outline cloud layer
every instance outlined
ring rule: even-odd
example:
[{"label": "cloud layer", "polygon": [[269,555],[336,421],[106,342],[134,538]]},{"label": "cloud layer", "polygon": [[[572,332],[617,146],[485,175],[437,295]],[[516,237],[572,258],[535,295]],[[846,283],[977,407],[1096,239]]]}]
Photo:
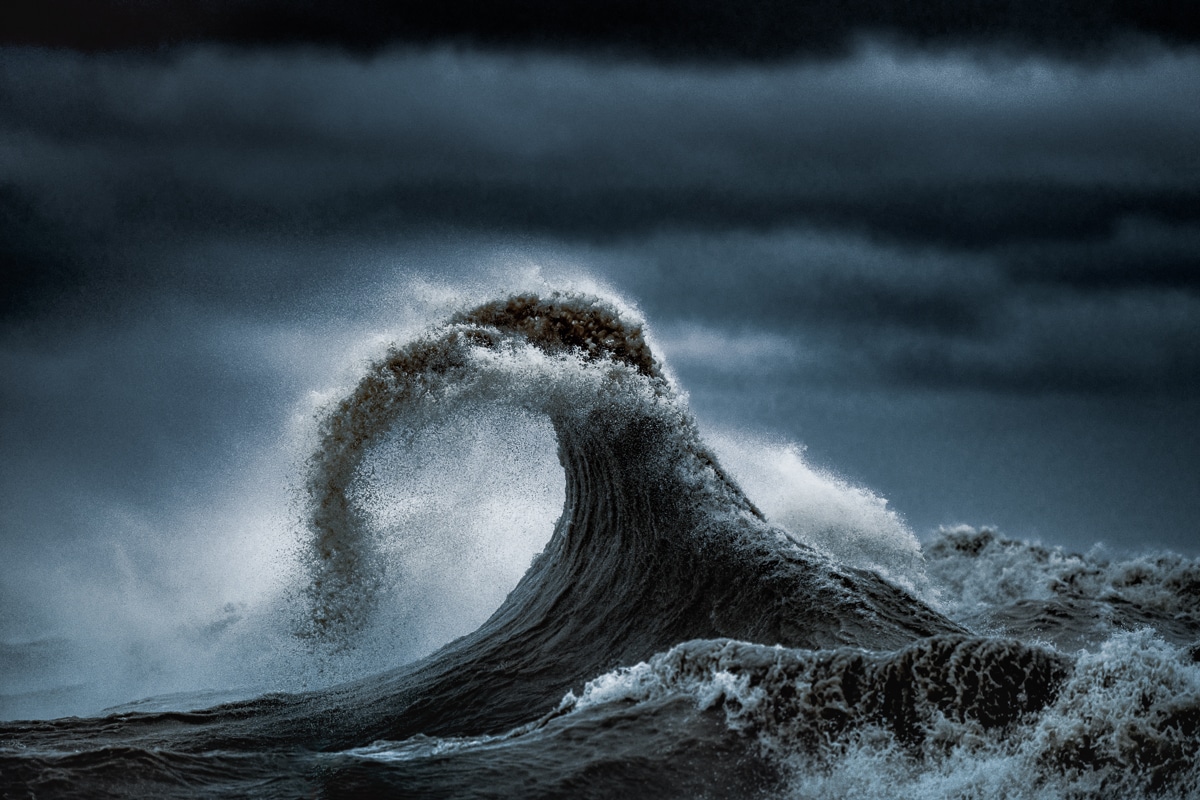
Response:
[{"label": "cloud layer", "polygon": [[305,43],[370,51],[389,45],[450,40],[472,45],[576,49],[671,58],[772,59],[803,54],[828,55],[841,52],[863,33],[935,45],[988,43],[1086,57],[1111,46],[1147,39],[1179,43],[1197,41],[1200,29],[1187,6],[1167,0],[1017,0],[965,3],[955,0],[927,0],[919,4],[890,3],[883,0],[744,0],[738,4],[715,0],[663,0],[653,3],[583,0],[568,5],[550,0],[444,0],[396,4],[372,0],[344,0],[335,6],[277,0],[124,0],[11,0],[0,13],[0,42],[98,50],[152,48],[217,41],[245,46]]},{"label": "cloud layer", "polygon": [[[1200,135],[1200,53],[1159,48],[1085,63],[991,50],[918,51],[874,42],[837,59],[725,65],[435,49],[388,50],[366,59],[329,51],[186,48],[153,55],[0,50],[0,362],[5,458],[0,475],[12,588],[43,572],[46,543],[69,564],[125,563],[104,549],[181,532],[197,548],[233,537],[204,508],[267,506],[239,475],[287,476],[296,447],[278,443],[308,395],[350,379],[376,346],[481,295],[518,288],[604,285],[637,303],[699,412],[727,426],[755,425],[811,444],[815,457],[881,492],[922,531],[940,522],[1036,524],[1081,541],[1136,529],[1178,546],[1198,508],[1181,482],[1196,469],[1200,367],[1200,167],[1192,150]],[[158,558],[133,558],[132,575],[154,576]],[[97,519],[143,519],[127,533]]]},{"label": "cloud layer", "polygon": [[826,354],[812,374],[857,381],[1020,391],[1192,391],[1200,377],[1200,164],[1193,153],[1200,134],[1200,54],[1162,49],[1086,66],[1033,57],[923,52],[869,45],[843,60],[723,68],[446,50],[396,51],[365,60],[328,53],[189,50],[155,58],[15,50],[4,53],[0,101],[8,111],[0,128],[0,212],[7,223],[5,312],[17,320],[82,301],[90,311],[148,293],[177,292],[223,304],[293,309],[339,284],[383,279],[380,266],[363,266],[362,250],[412,249],[414,238],[528,241],[541,255],[568,253],[592,261],[668,323],[693,315],[729,328],[788,338],[799,348]]},{"label": "cloud layer", "polygon": [[[720,431],[755,492],[801,506],[809,532],[846,554],[874,535],[890,536],[898,558],[917,557],[904,520],[920,535],[941,523],[1000,524],[1008,533],[1086,548],[1098,540],[1197,551],[1200,455],[1200,33],[1181,3],[1017,0],[1003,4],[820,2],[569,3],[449,0],[426,6],[351,0],[334,11],[280,0],[154,1],[15,0],[0,8],[0,532],[0,657],[36,638],[69,673],[29,669],[41,681],[94,680],[80,671],[131,672],[125,693],[162,684],[158,656],[187,665],[192,646],[269,609],[287,582],[291,484],[304,457],[316,407],[341,393],[383,348],[464,305],[508,291],[568,288],[611,290],[638,306],[707,432]],[[820,499],[840,476],[870,487],[873,512],[845,529],[846,508]],[[805,461],[838,473],[805,488],[783,478],[800,461]],[[212,648],[193,673],[230,664]],[[756,476],[775,453],[778,474]]]}]

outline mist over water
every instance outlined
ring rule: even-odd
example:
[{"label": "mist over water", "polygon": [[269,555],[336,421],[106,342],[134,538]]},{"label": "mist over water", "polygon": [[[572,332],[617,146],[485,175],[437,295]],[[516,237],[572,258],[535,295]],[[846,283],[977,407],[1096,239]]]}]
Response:
[{"label": "mist over water", "polygon": [[[64,571],[47,584],[63,591],[43,629],[4,640],[0,774],[15,786],[64,788],[64,796],[119,796],[131,788],[166,797],[410,792],[431,797],[610,795],[615,787],[653,787],[662,795],[998,797],[1181,796],[1200,790],[1193,754],[1200,745],[1200,564],[1176,553],[1078,554],[967,526],[944,528],[922,543],[883,496],[808,462],[802,445],[738,430],[702,431],[637,309],[590,293],[512,293],[480,305],[442,294],[402,321],[402,335],[351,337],[351,367],[330,382],[341,384],[290,406],[286,430],[239,472],[256,480],[212,485],[189,502],[137,513],[108,506],[92,523],[109,535],[121,581]],[[69,714],[107,718],[38,722]]]},{"label": "mist over water", "polygon": [[886,499],[829,471],[812,466],[805,458],[802,447],[794,443],[768,440],[760,436],[723,432],[707,437],[725,466],[770,520],[783,527],[807,544],[828,553],[842,563],[876,571],[911,590],[921,593],[926,588],[925,565],[920,543],[896,511],[888,506]]},{"label": "mist over water", "polygon": [[0,798],[732,798],[1200,799],[1200,269],[1200,29],[1177,0],[907,4],[776,0],[642,5],[445,0],[430,5],[207,0],[199,4],[6,0],[0,25]]},{"label": "mist over water", "polygon": [[450,419],[418,431],[393,432],[369,450],[350,490],[352,501],[364,511],[383,566],[384,596],[362,644],[355,647],[347,666],[362,675],[426,655],[442,645],[479,627],[502,602],[549,540],[564,501],[562,469],[558,464],[553,431],[545,421],[517,408],[485,407],[454,413]]},{"label": "mist over water", "polygon": [[[187,520],[155,524],[130,514],[113,514],[98,530],[113,539],[113,558],[123,562],[125,572],[115,581],[109,572],[85,573],[82,565],[67,564],[52,579],[42,576],[41,592],[53,587],[60,595],[44,631],[9,636],[3,643],[0,717],[11,719],[93,714],[117,705],[146,709],[196,707],[265,691],[306,689],[367,675],[424,655],[481,624],[502,602],[549,539],[563,504],[563,478],[547,423],[518,409],[484,406],[416,431],[396,431],[371,449],[351,491],[366,514],[371,536],[381,543],[379,554],[388,588],[369,630],[348,653],[315,652],[294,636],[302,575],[296,549],[299,509],[295,479],[271,463],[256,467],[279,481],[274,487],[249,485],[213,502],[236,502],[234,509],[195,509]],[[295,470],[303,463],[285,444],[279,457]],[[141,550],[122,552],[131,538]]]}]

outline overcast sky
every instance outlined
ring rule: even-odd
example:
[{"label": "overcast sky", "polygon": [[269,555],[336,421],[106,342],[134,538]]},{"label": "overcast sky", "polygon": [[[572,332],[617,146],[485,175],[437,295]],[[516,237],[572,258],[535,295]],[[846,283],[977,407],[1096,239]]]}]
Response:
[{"label": "overcast sky", "polygon": [[[1094,543],[1200,552],[1200,55],[1194,30],[1165,3],[1006,3],[1007,15],[961,13],[961,3],[928,4],[922,14],[869,3],[622,4],[437,3],[403,18],[364,1],[329,16],[284,3],[59,3],[0,24],[0,395],[0,526],[6,633],[37,631],[44,601],[29,595],[43,581],[159,579],[165,593],[211,574],[194,568],[222,535],[252,539],[278,523],[297,445],[295,419],[311,412],[314,395],[344,386],[387,338],[405,335],[465,299],[534,286],[605,286],[639,307],[704,426],[807,444],[809,459],[885,496],[920,536],[949,523],[994,524],[1009,534],[1085,550]],[[242,543],[243,553],[266,558],[271,546]]]}]

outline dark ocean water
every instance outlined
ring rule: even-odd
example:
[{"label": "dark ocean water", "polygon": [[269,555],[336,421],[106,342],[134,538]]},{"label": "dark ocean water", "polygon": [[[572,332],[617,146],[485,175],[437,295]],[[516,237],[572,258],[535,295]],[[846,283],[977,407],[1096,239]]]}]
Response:
[{"label": "dark ocean water", "polygon": [[[788,466],[786,456],[745,447],[727,470],[700,437],[695,422],[633,316],[592,297],[514,297],[461,314],[374,363],[350,395],[326,412],[305,478],[306,537],[298,555],[305,572],[290,606],[299,614],[287,632],[318,658],[352,660],[379,631],[378,614],[397,597],[387,542],[371,519],[379,447],[428,447],[423,431],[500,406],[550,423],[565,481],[564,506],[552,536],[498,609],[480,627],[421,658],[316,690],[246,696],[237,686],[136,702],[97,717],[0,722],[0,797],[866,797],[1011,798],[1200,796],[1200,563],[1172,554],[1117,558],[1098,551],[1077,555],[966,527],[944,530],[921,550],[869,496],[806,515],[774,497],[769,520],[733,475],[769,482]],[[4,646],[5,670],[30,671],[57,658],[54,641]]]}]

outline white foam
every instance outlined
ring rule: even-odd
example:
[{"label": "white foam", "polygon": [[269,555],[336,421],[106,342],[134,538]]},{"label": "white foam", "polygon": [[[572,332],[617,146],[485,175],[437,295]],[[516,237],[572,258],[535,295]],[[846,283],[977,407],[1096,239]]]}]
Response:
[{"label": "white foam", "polygon": [[[1155,624],[1162,634],[1180,642],[1194,641],[1200,633],[1200,561],[1164,551],[1117,557],[1096,546],[1086,553],[1072,553],[1062,548],[1008,538],[990,529],[962,526],[942,528],[926,546],[926,569],[931,581],[937,586],[940,609],[953,618],[1000,630],[1005,628],[1007,610],[1029,601],[1048,603],[1074,599],[1090,605],[1089,615],[1076,621],[1076,626],[1088,625],[1091,640],[1098,643],[1121,628],[1139,624]],[[1013,635],[1024,635],[1026,631],[1012,630]]]},{"label": "white foam", "polygon": [[801,798],[887,797],[1036,800],[1105,797],[1196,797],[1200,791],[1200,768],[1194,756],[1200,749],[1200,669],[1181,648],[1170,646],[1146,630],[1114,635],[1096,653],[1082,654],[1056,701],[1031,722],[994,736],[968,737],[954,725],[941,746],[926,749],[917,757],[885,739],[863,737],[848,743],[837,758],[817,769],[808,759],[792,756],[791,797]]},{"label": "white foam", "polygon": [[[837,714],[849,711],[839,690],[824,685],[837,672],[839,655],[715,642],[680,646],[640,664],[600,676],[564,699],[558,712],[601,711],[606,705],[655,702],[670,697],[690,697],[700,709],[721,709],[730,729],[755,736],[764,753],[781,764],[788,776],[788,796],[798,798],[872,798],[887,797],[1037,800],[1052,798],[1198,796],[1200,782],[1200,667],[1187,652],[1144,630],[1113,635],[1096,653],[1079,653],[1072,670],[1048,707],[1008,725],[987,728],[971,717],[953,718],[926,707],[922,738],[902,742],[882,721],[852,718],[846,728],[822,732],[812,725],[827,709]],[[823,658],[827,667],[813,670]]]},{"label": "white foam", "polygon": [[797,538],[847,565],[872,570],[921,595],[927,584],[921,547],[915,535],[883,497],[827,471],[816,468],[805,459],[803,450],[798,444],[769,440],[745,433],[721,432],[705,435],[722,464],[769,520],[796,534]]}]

